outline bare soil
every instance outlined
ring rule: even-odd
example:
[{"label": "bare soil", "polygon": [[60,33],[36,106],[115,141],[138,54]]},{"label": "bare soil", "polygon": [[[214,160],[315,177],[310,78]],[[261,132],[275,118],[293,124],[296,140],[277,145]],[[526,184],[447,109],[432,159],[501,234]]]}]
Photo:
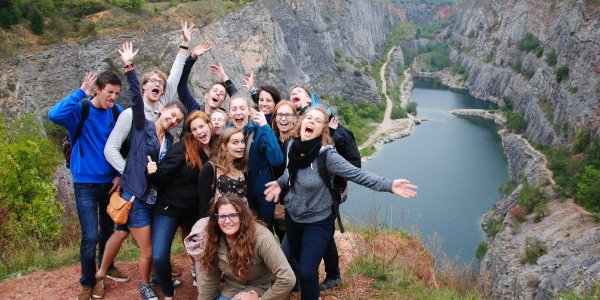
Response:
[{"label": "bare soil", "polygon": [[[401,259],[409,264],[415,264],[417,278],[431,284],[435,279],[432,271],[433,261],[429,255],[423,255],[424,247],[415,239],[401,239],[393,235],[383,235],[376,241],[372,243],[366,243],[362,237],[355,233],[348,232],[343,234],[337,232],[335,236],[340,256],[340,267],[343,275],[354,259],[369,252],[379,255],[383,255],[390,250],[401,255]],[[76,299],[79,290],[80,264],[53,270],[39,270],[21,277],[8,279],[0,282],[0,294],[2,299]],[[374,280],[361,275],[345,276],[344,281],[340,287],[327,291],[322,291],[321,295],[323,300],[349,299],[374,299],[380,294],[374,286]],[[140,299],[138,270],[136,261],[114,263],[123,273],[130,275],[130,281],[123,283],[115,282],[109,279],[105,280],[105,299]],[[177,253],[172,256],[172,262],[175,268],[181,271],[181,275],[177,277],[182,283],[176,290],[176,299],[197,299],[198,293],[196,288],[192,284],[193,280],[190,272],[191,262],[185,253]],[[157,285],[154,289],[160,299],[164,298]],[[324,277],[323,266],[321,264],[320,273],[321,281]]]}]

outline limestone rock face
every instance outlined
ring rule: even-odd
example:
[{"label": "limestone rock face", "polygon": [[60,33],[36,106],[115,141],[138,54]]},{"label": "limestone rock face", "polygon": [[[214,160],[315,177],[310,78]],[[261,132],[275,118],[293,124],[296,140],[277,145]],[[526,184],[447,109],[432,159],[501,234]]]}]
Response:
[{"label": "limestone rock face", "polygon": [[[515,108],[524,113],[526,122],[525,134],[528,139],[544,145],[552,145],[570,142],[577,128],[584,128],[593,134],[600,134],[600,108],[597,103],[600,96],[600,75],[595,71],[600,64],[600,9],[597,4],[574,0],[560,1],[500,1],[484,0],[480,1],[462,1],[457,8],[459,27],[452,35],[453,43],[461,45],[460,49],[454,48],[451,52],[451,58],[465,66],[468,71],[466,86],[472,95],[484,99],[501,103],[504,97],[510,98]],[[540,47],[531,51],[520,49],[517,44],[530,33],[540,40]],[[558,83],[555,73],[558,67],[568,67],[569,77]],[[556,65],[548,63],[551,54],[556,53]]]},{"label": "limestone rock face", "polygon": [[[580,293],[590,289],[600,278],[600,227],[589,214],[570,199],[563,202],[554,200],[548,204],[549,212],[540,222],[534,222],[534,214],[527,215],[525,223],[517,224],[512,220],[510,210],[518,201],[519,193],[524,183],[542,187],[551,198],[556,198],[552,191],[553,183],[550,172],[546,167],[546,161],[543,155],[537,151],[523,138],[501,130],[503,146],[509,162],[509,172],[511,179],[516,182],[517,188],[508,196],[497,202],[492,209],[482,218],[482,226],[487,232],[492,224],[502,223],[502,227],[496,236],[491,240],[487,253],[481,262],[479,287],[484,294],[494,299],[551,299],[557,293],[571,290]],[[525,251],[525,240],[529,237],[533,237],[543,242],[548,248],[548,253],[538,258],[535,264],[520,263]]]}]

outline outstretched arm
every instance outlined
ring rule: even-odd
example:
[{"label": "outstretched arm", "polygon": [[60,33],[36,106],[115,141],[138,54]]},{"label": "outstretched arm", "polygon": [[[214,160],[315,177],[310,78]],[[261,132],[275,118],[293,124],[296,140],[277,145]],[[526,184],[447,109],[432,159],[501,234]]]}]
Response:
[{"label": "outstretched arm", "polygon": [[[145,121],[144,106],[139,82],[135,71],[132,67],[126,73],[127,80],[132,94],[132,106],[131,106],[133,117],[133,127],[138,129],[142,128]],[[135,57],[139,51],[137,48],[134,52],[132,42],[126,42],[122,44],[122,47],[118,51],[125,66],[131,66]]]},{"label": "outstretched arm", "polygon": [[190,23],[188,27],[188,22],[181,21],[180,25],[181,27],[182,41],[177,55],[174,61],[170,71],[168,79],[166,84],[165,91],[161,96],[159,100],[160,104],[163,106],[176,99],[177,95],[177,89],[182,73],[185,62],[188,55],[188,49],[191,35],[195,29],[195,25]]},{"label": "outstretched arm", "polygon": [[198,45],[192,50],[192,54],[188,57],[185,63],[177,89],[179,98],[189,112],[193,111],[198,110],[204,111],[204,107],[193,97],[189,88],[189,77],[191,70],[197,59],[201,55],[208,51],[212,48],[212,42],[206,41]]}]

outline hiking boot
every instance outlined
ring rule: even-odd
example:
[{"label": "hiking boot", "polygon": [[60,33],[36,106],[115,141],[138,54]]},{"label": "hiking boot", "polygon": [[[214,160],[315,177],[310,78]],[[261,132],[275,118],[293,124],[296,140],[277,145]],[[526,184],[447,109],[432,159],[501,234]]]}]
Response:
[{"label": "hiking boot", "polygon": [[320,286],[320,290],[327,290],[335,288],[342,282],[342,278],[340,277],[336,279],[326,278],[325,280]]},{"label": "hiking boot", "polygon": [[113,266],[111,266],[107,271],[106,275],[105,276],[110,279],[117,282],[125,282],[129,281],[129,276],[126,275],[121,272],[120,270]]},{"label": "hiking boot", "polygon": [[81,285],[80,288],[79,294],[78,295],[77,300],[90,300],[92,297],[92,287],[89,287]]},{"label": "hiking boot", "polygon": [[152,289],[150,282],[145,284],[141,284],[140,287],[140,293],[142,296],[144,300],[158,300],[158,298],[157,296]]},{"label": "hiking boot", "polygon": [[[155,274],[151,274],[151,285],[156,286],[160,285],[160,282],[158,276]],[[181,282],[181,281],[177,280],[179,279],[172,278],[174,288],[180,286]]]},{"label": "hiking boot", "polygon": [[101,280],[97,280],[92,292],[91,296],[95,299],[102,299],[105,293],[104,288],[104,283],[103,279],[99,279]]}]

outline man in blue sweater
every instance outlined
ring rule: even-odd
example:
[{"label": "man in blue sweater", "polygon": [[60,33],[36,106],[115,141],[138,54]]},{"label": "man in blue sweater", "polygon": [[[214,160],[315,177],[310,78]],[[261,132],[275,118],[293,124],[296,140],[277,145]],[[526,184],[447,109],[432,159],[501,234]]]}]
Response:
[{"label": "man in blue sweater", "polygon": [[[91,299],[93,290],[96,284],[95,274],[96,270],[96,246],[99,246],[99,256],[101,260],[106,242],[112,233],[114,225],[106,211],[110,195],[116,189],[119,179],[115,170],[105,159],[103,152],[108,137],[115,124],[112,107],[116,105],[120,114],[123,109],[115,102],[123,86],[118,75],[112,71],[104,71],[98,75],[91,73],[86,73],[81,87],[52,107],[48,114],[50,120],[67,129],[71,141],[76,143],[72,146],[72,154],[70,158],[70,168],[73,178],[76,209],[82,232],[80,247],[80,259],[82,274],[80,281],[81,286],[80,293],[77,299],[84,300]],[[82,115],[82,101],[89,101],[89,114],[83,124],[80,136],[74,140]]]}]

